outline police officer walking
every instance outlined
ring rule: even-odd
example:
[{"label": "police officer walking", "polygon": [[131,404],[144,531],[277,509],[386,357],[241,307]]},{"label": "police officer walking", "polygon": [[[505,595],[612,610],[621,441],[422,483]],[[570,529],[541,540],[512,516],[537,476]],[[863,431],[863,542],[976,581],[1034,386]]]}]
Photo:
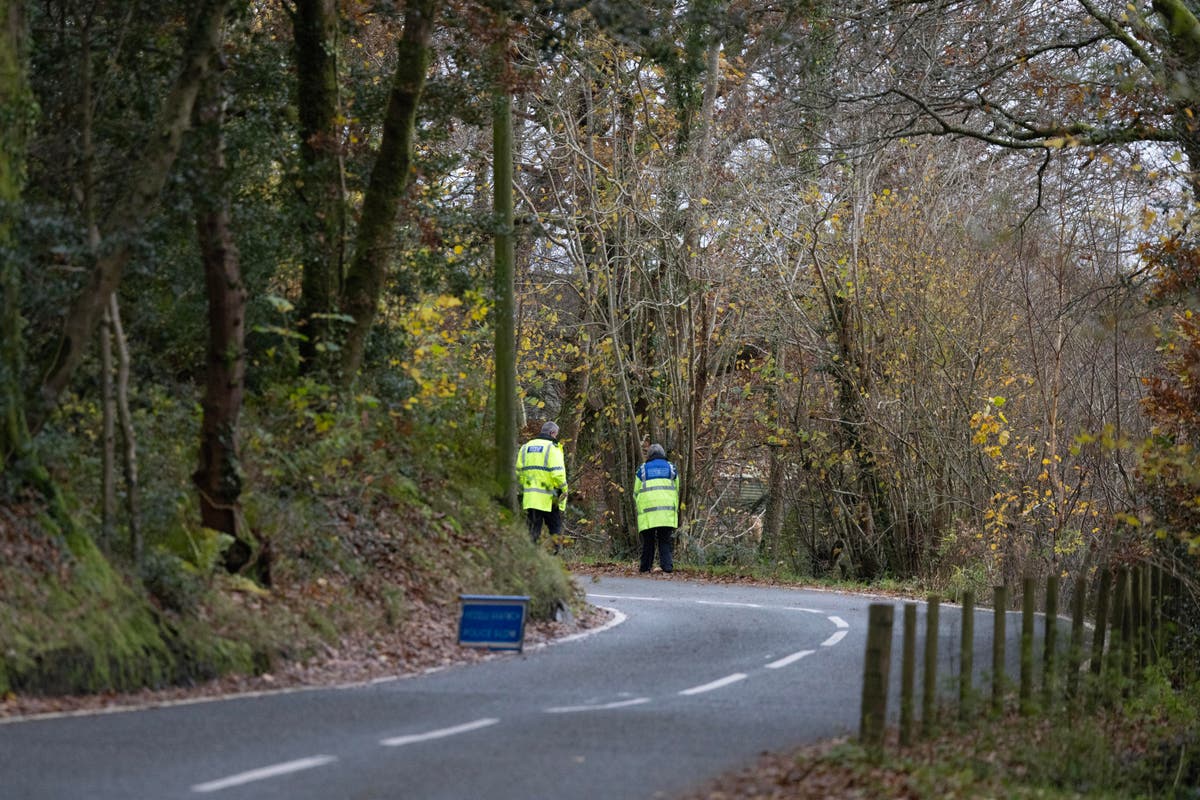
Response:
[{"label": "police officer walking", "polygon": [[563,450],[557,439],[559,428],[555,422],[547,421],[541,427],[540,434],[523,445],[517,453],[516,469],[521,490],[522,507],[526,512],[529,533],[532,541],[537,544],[544,522],[552,537],[559,535],[562,529],[562,513],[565,509],[567,497],[567,486]]},{"label": "police officer walking", "polygon": [[664,448],[659,444],[650,444],[646,460],[635,472],[635,500],[637,511],[638,527],[642,541],[640,572],[649,572],[653,566],[656,544],[660,566],[665,574],[673,572],[672,551],[672,537],[678,525],[678,474],[675,466],[667,460]]}]

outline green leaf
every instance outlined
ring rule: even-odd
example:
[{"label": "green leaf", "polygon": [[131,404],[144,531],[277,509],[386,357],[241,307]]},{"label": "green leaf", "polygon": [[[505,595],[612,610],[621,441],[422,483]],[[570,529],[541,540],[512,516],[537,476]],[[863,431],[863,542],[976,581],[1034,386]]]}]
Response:
[{"label": "green leaf", "polygon": [[288,313],[294,310],[293,304],[285,298],[274,295],[267,295],[265,300],[277,311],[281,313]]},{"label": "green leaf", "polygon": [[341,313],[315,313],[310,316],[315,319],[324,319],[352,324],[356,321],[353,316]]},{"label": "green leaf", "polygon": [[259,333],[271,333],[288,338],[307,341],[308,337],[295,331],[275,325],[254,325],[253,330]]}]

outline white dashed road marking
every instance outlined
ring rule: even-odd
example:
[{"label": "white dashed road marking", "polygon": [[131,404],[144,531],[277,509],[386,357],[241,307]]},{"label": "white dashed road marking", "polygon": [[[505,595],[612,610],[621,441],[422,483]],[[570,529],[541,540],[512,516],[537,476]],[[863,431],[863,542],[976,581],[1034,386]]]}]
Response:
[{"label": "white dashed road marking", "polygon": [[847,635],[848,630],[839,630],[833,634],[820,645],[823,647],[830,647],[837,644],[839,642]]},{"label": "white dashed road marking", "polygon": [[711,691],[738,682],[747,678],[747,674],[743,673],[736,673],[705,684],[680,691],[679,694],[689,696]]},{"label": "white dashed road marking", "polygon": [[543,710],[547,713],[568,713],[584,711],[603,710],[614,709],[637,705],[650,702],[650,698],[646,697],[639,697],[626,700],[616,701],[604,704],[551,707]]},{"label": "white dashed road marking", "polygon": [[812,650],[802,650],[767,664],[765,668],[772,669],[778,669],[789,665],[805,657],[816,652]]},{"label": "white dashed road marking", "polygon": [[224,778],[192,786],[192,791],[199,793],[209,793],[295,772],[317,767],[335,761],[337,757],[326,755],[321,755],[269,766],[241,773]]},{"label": "white dashed road marking", "polygon": [[[255,769],[192,786],[192,791],[198,793],[210,793],[325,765],[338,760],[334,755],[319,755]],[[381,746],[395,747],[448,737],[492,726],[500,722],[499,718],[483,718],[468,723],[427,732],[380,739]],[[636,697],[599,704],[551,707],[544,709],[545,713],[556,714],[625,708],[652,702],[649,697]],[[747,679],[747,673],[735,673],[713,681],[679,691],[678,695],[691,696],[713,691]],[[821,647],[830,647],[841,641],[849,632],[849,623],[837,616],[827,616],[839,630],[821,643]],[[781,669],[817,652],[813,650],[801,650],[773,661],[765,665],[767,669]],[[725,602],[698,600],[693,602],[704,605],[748,608],[755,609],[779,607],[753,603]],[[594,598],[659,602],[665,602],[666,598],[641,596],[590,594]],[[625,620],[625,616],[615,609],[610,609],[616,617],[601,629],[606,629]],[[822,615],[820,610],[785,605],[786,609]],[[582,638],[586,633],[566,638]]]},{"label": "white dashed road marking", "polygon": [[484,718],[469,723],[419,734],[408,735],[389,738],[381,740],[380,744],[386,746],[399,746],[451,736],[491,726],[499,722],[498,718]]}]

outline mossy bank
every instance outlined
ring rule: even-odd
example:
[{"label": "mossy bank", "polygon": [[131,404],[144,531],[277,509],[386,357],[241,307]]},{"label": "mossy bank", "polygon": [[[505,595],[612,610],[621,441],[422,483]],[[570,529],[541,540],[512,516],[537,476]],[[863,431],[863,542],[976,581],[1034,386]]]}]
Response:
[{"label": "mossy bank", "polygon": [[478,467],[493,458],[470,430],[446,436],[377,409],[330,409],[318,423],[305,415],[289,425],[262,415],[251,415],[243,448],[248,484],[243,523],[258,545],[254,561],[238,574],[225,571],[221,557],[229,538],[198,526],[188,483],[187,442],[175,441],[171,431],[187,430],[188,408],[169,404],[149,424],[161,438],[145,486],[146,549],[137,560],[119,537],[102,547],[93,533],[95,509],[85,498],[96,466],[84,458],[65,458],[71,469],[58,476],[72,499],[70,525],[57,524],[32,497],[0,511],[0,696],[116,692],[196,683],[232,673],[251,675],[338,652],[348,640],[375,642],[399,670],[431,642],[429,619],[452,625],[459,593],[528,594],[532,618],[548,618],[560,607],[583,608],[582,596],[557,558],[530,543],[521,523],[492,499],[490,476]]}]

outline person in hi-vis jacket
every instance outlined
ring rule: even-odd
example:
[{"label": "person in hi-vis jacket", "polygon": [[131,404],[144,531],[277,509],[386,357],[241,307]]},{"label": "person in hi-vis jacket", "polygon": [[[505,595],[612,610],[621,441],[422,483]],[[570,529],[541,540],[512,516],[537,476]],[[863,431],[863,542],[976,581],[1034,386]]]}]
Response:
[{"label": "person in hi-vis jacket", "polygon": [[653,565],[656,546],[660,565],[664,574],[673,572],[672,553],[672,537],[678,525],[678,508],[679,504],[678,475],[676,467],[667,460],[664,448],[659,444],[650,444],[645,462],[636,469],[634,489],[638,526],[642,541],[640,572],[649,572]]},{"label": "person in hi-vis jacket", "polygon": [[562,514],[566,506],[568,488],[566,478],[563,450],[557,439],[559,428],[555,422],[547,421],[541,427],[540,434],[523,445],[517,453],[516,469],[521,491],[521,504],[526,513],[530,537],[534,543],[538,542],[544,523],[552,537],[562,533]]}]

